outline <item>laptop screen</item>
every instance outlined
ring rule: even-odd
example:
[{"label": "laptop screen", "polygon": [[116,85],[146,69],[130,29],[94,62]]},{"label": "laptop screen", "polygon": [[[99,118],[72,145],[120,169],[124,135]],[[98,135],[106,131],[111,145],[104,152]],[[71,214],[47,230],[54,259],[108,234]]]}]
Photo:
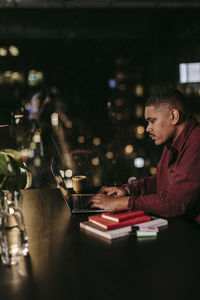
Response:
[{"label": "laptop screen", "polygon": [[69,189],[68,189],[66,184],[62,176],[61,175],[60,169],[57,162],[56,161],[54,157],[53,157],[51,161],[51,165],[50,168],[51,170],[58,187],[59,188],[66,203],[68,205],[70,209],[72,208],[70,202],[70,194]]}]

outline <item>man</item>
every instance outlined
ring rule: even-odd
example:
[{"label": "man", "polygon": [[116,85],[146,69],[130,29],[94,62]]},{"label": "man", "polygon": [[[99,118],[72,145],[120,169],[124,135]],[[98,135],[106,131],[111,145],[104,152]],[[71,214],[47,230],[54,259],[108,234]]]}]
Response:
[{"label": "man", "polygon": [[103,187],[98,194],[93,197],[91,201],[91,206],[106,209],[115,209],[127,207],[144,210],[147,213],[168,217],[179,215],[188,214],[200,222],[200,215],[198,219],[198,213],[200,213],[200,124],[189,114],[184,96],[177,90],[171,90],[161,92],[154,96],[149,98],[145,104],[145,118],[148,124],[146,130],[156,145],[165,145],[160,161],[157,166],[157,174],[119,187]]}]

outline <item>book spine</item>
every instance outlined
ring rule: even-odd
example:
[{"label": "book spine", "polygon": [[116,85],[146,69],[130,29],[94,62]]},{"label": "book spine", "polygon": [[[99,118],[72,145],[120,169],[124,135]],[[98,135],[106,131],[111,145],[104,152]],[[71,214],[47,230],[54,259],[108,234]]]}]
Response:
[{"label": "book spine", "polygon": [[104,229],[108,229],[108,226],[94,220],[89,218],[89,222],[91,222],[96,225],[99,226]]},{"label": "book spine", "polygon": [[105,231],[105,232],[99,230],[89,226],[90,225],[87,225],[80,223],[80,227],[84,229],[85,230],[87,230],[102,237],[110,239],[112,238],[110,234],[109,236],[109,233]]},{"label": "book spine", "polygon": [[102,216],[103,218],[111,220],[117,222],[121,222],[126,220],[133,219],[137,217],[143,216],[144,214],[144,212],[142,211],[137,211],[139,212],[134,212],[134,214],[128,214],[124,216],[118,216],[114,214],[113,215],[113,216],[109,214],[110,215],[106,214],[102,214]]}]

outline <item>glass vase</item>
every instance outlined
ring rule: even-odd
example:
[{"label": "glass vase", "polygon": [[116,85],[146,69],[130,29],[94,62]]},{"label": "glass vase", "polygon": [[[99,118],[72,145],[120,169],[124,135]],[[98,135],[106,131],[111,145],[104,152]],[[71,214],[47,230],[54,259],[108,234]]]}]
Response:
[{"label": "glass vase", "polygon": [[20,256],[26,256],[29,252],[29,248],[27,231],[25,226],[24,219],[22,211],[22,195],[20,191],[14,191],[8,199],[7,193],[3,191],[3,196],[1,200],[1,204],[0,209],[1,209],[0,232],[0,239],[1,259],[3,264],[10,265],[14,265],[18,264]]}]

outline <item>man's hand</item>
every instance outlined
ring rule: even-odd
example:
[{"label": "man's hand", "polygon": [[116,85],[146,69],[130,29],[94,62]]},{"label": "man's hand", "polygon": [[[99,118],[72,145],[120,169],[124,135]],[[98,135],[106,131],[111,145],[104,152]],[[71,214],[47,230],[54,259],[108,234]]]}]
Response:
[{"label": "man's hand", "polygon": [[109,196],[113,196],[120,197],[127,195],[127,192],[125,188],[121,187],[110,187],[104,186],[100,189],[99,193],[102,194]]},{"label": "man's hand", "polygon": [[115,209],[125,208],[128,207],[129,199],[129,197],[124,197],[108,196],[108,194],[106,195],[107,194],[98,193],[90,199],[88,203],[91,208],[97,208],[114,210]]}]

